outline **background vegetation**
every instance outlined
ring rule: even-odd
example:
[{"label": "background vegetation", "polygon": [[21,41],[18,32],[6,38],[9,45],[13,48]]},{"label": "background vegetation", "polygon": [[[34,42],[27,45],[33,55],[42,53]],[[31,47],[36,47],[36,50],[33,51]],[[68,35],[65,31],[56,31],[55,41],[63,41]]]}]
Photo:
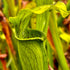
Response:
[{"label": "background vegetation", "polygon": [[0,70],[69,70],[70,68],[70,0],[0,0]]}]

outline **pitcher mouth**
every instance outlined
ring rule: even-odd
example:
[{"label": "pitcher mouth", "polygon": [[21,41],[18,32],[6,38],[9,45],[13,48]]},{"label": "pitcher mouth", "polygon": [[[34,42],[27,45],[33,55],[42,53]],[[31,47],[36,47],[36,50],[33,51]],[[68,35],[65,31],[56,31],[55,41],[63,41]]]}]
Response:
[{"label": "pitcher mouth", "polygon": [[[44,41],[46,38],[45,34],[42,32],[37,30],[27,29],[27,31],[31,34],[27,34],[27,36],[22,38],[20,38],[14,31],[15,38],[18,40],[39,40]],[[25,34],[26,34],[26,33],[25,32]],[[30,35],[30,36],[29,37],[29,35]],[[33,35],[34,35],[34,36],[33,37]]]}]

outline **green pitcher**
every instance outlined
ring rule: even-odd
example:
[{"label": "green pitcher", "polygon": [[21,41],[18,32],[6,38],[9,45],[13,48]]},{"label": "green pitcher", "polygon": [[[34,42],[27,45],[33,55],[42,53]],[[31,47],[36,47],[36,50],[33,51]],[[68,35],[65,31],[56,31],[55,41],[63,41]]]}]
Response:
[{"label": "green pitcher", "polygon": [[39,31],[35,30],[25,30],[25,32],[23,32],[23,38],[19,38],[19,36],[16,36],[16,38],[18,41],[18,51],[20,60],[23,70],[48,70],[48,65],[47,58],[47,54],[44,42],[45,42],[45,38],[46,39],[43,33]]}]

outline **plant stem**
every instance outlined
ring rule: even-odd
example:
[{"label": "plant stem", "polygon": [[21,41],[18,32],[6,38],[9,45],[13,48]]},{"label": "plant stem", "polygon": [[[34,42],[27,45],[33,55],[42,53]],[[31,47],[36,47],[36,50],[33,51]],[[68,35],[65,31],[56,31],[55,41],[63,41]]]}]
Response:
[{"label": "plant stem", "polygon": [[18,10],[22,9],[21,8],[21,6],[22,0],[18,0]]},{"label": "plant stem", "polygon": [[44,34],[47,35],[48,30],[48,26],[49,22],[50,12],[48,11],[44,14],[46,15],[45,18],[46,22],[45,20],[45,25],[43,29]]},{"label": "plant stem", "polygon": [[[43,30],[44,34],[46,35],[47,34],[49,21],[50,13],[48,10],[46,13],[45,11],[45,24]],[[45,0],[44,0],[44,4],[49,5],[47,4],[52,4],[53,2],[53,0],[47,0],[49,1]]]},{"label": "plant stem", "polygon": [[52,36],[55,47],[57,56],[58,56],[58,60],[60,65],[62,69],[63,70],[69,70],[68,65],[67,65],[65,57],[63,51],[61,42],[58,34],[57,25],[56,14],[54,10],[51,12],[50,22],[49,26],[51,31]]},{"label": "plant stem", "polygon": [[[45,13],[38,15],[37,14],[37,18],[36,21],[37,19],[36,24],[36,29],[40,31],[44,32],[45,36],[46,35],[48,30],[49,18],[50,13],[51,12],[47,11]],[[38,6],[49,4],[52,4],[53,0],[47,0],[49,1],[45,0],[36,0],[37,7]]]},{"label": "plant stem", "polygon": [[4,4],[3,8],[3,12],[6,17],[9,18],[9,14],[8,5],[6,0],[3,0],[3,6]]},{"label": "plant stem", "polygon": [[44,3],[47,4],[52,4],[53,2],[53,0],[44,0]]},{"label": "plant stem", "polygon": [[70,0],[68,0],[67,6],[67,10],[70,10]]},{"label": "plant stem", "polygon": [[16,14],[15,8],[15,4],[14,0],[6,0],[8,5],[10,16],[15,16]]},{"label": "plant stem", "polygon": [[52,50],[50,45],[48,41],[47,42],[47,49],[49,61],[49,65],[53,68],[53,61]]},{"label": "plant stem", "polygon": [[[36,29],[43,32],[43,30],[45,23],[45,13],[39,15],[37,15],[36,20]],[[44,5],[44,0],[36,0],[37,7],[38,6]]]},{"label": "plant stem", "polygon": [[3,70],[8,70],[6,66],[6,62],[5,59],[0,59],[2,63],[3,67]]}]

